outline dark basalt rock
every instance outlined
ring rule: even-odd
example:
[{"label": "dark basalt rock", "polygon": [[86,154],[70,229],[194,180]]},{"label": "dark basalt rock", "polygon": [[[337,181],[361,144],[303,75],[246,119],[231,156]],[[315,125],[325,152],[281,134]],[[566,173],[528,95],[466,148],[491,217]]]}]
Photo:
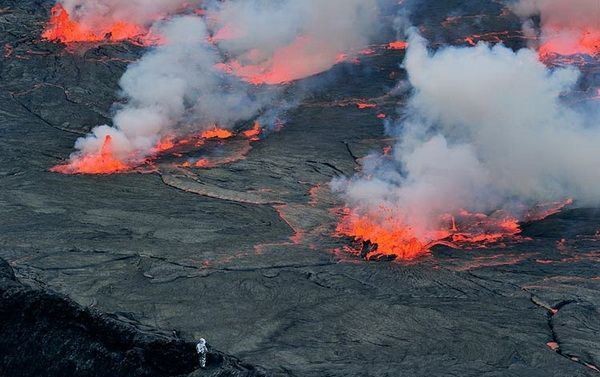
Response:
[{"label": "dark basalt rock", "polygon": [[364,259],[368,259],[368,256],[373,253],[377,251],[378,247],[378,245],[373,243],[369,241],[365,241],[362,243],[362,247],[359,256]]},{"label": "dark basalt rock", "polygon": [[[144,331],[93,309],[82,307],[63,295],[41,289],[27,287],[16,279],[12,269],[4,260],[0,260],[0,373],[3,377],[18,376],[86,376],[95,377],[136,376],[176,376],[189,374],[199,367],[194,343],[175,337],[169,337]],[[242,364],[236,359],[212,350],[208,355],[207,369],[194,374],[198,376],[260,376],[264,374],[253,366]]]}]

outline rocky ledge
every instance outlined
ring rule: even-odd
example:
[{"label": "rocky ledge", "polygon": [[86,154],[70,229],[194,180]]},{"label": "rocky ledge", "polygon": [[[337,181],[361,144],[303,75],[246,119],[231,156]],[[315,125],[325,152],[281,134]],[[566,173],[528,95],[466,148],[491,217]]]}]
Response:
[{"label": "rocky ledge", "polygon": [[147,329],[143,329],[91,308],[82,307],[63,295],[43,289],[28,286],[17,280],[10,265],[0,258],[0,376],[87,376],[91,377],[140,376],[219,376],[252,377],[265,375],[261,370],[210,348],[205,369],[200,369],[194,343],[181,339],[175,335],[169,336]]}]

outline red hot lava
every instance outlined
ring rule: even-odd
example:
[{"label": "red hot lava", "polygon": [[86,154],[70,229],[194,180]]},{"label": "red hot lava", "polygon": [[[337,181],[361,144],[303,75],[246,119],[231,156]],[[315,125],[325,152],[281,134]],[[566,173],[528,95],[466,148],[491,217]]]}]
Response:
[{"label": "red hot lava", "polygon": [[330,47],[322,44],[319,40],[305,36],[300,36],[288,45],[277,49],[272,56],[265,60],[261,60],[262,52],[253,49],[239,59],[217,64],[215,67],[226,73],[234,75],[253,85],[280,85],[315,75],[325,71],[337,64],[347,61],[352,61],[352,55],[340,52],[332,51]]},{"label": "red hot lava", "polygon": [[243,135],[252,141],[258,141],[260,138],[261,133],[262,135],[262,128],[259,122],[255,121],[253,126],[254,127],[248,130],[244,131],[243,130]]},{"label": "red hot lava", "polygon": [[586,55],[594,57],[600,55],[600,3],[596,0],[520,0],[511,6],[516,14],[528,20],[527,26],[523,29],[528,33],[532,32],[531,26],[535,24],[531,22],[533,17],[539,17],[540,30],[539,35],[540,40],[539,53],[542,60],[552,60],[557,57],[567,57],[575,55]]},{"label": "red hot lava", "polygon": [[140,26],[123,20],[109,23],[98,29],[84,24],[73,19],[66,9],[58,2],[52,9],[51,14],[51,18],[42,36],[46,39],[65,43],[80,42],[95,42],[107,40],[112,41],[118,41],[140,37],[146,34],[147,30]]},{"label": "red hot lava", "polygon": [[408,43],[404,41],[395,41],[388,44],[388,49],[393,50],[404,50],[408,48]]},{"label": "red hot lava", "polygon": [[547,59],[555,55],[569,56],[572,55],[586,55],[595,56],[600,55],[600,29],[593,29],[589,28],[584,30],[578,31],[567,32],[551,27],[546,27],[544,31],[544,40],[539,49],[539,54],[542,59]]},{"label": "red hot lava", "polygon": [[[359,241],[368,242],[378,247],[370,253],[392,256],[402,260],[411,260],[428,254],[431,247],[441,244],[457,248],[481,248],[506,240],[517,240],[521,231],[519,220],[503,211],[497,211],[491,214],[474,213],[463,210],[454,215],[446,214],[439,219],[439,227],[434,230],[419,230],[411,228],[398,219],[394,211],[388,208],[380,208],[378,214],[368,214],[362,215],[350,209],[344,209],[341,220],[337,228],[337,234],[351,237]],[[566,206],[572,203],[570,199],[563,202],[551,203],[534,207],[523,217],[527,221],[537,221],[556,213]]]},{"label": "red hot lava", "polygon": [[215,126],[211,129],[202,132],[201,137],[207,139],[225,139],[233,137],[234,134],[230,130],[219,128]]},{"label": "red hot lava", "polygon": [[106,135],[100,152],[96,154],[83,155],[76,159],[70,161],[68,164],[56,166],[50,169],[53,172],[64,174],[107,174],[120,173],[129,171],[134,168],[126,164],[115,156],[112,145],[112,138],[110,135]]},{"label": "red hot lava", "polygon": [[376,104],[365,102],[358,102],[357,105],[358,109],[365,109],[376,108],[377,106]]},{"label": "red hot lava", "polygon": [[[130,163],[119,158],[115,153],[113,146],[113,138],[109,135],[105,136],[100,152],[96,154],[82,154],[72,156],[68,163],[52,167],[50,171],[63,174],[109,174],[128,173],[145,164],[152,164],[160,156],[166,154],[176,155],[174,148],[184,146],[202,147],[208,139],[230,139],[236,136],[232,131],[215,126],[196,135],[183,138],[177,138],[173,136],[165,136],[153,147],[153,155],[145,160],[137,163]],[[239,157],[219,158],[215,161],[202,157],[193,163],[185,163],[181,166],[187,167],[210,168],[226,163],[232,162],[239,159]],[[255,122],[252,128],[238,134],[251,142],[260,140],[262,129],[259,123]]]}]

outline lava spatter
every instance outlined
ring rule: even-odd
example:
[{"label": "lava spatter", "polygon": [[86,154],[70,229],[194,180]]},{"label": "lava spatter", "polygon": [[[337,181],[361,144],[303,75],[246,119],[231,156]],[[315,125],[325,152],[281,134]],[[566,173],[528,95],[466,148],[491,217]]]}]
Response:
[{"label": "lava spatter", "polygon": [[59,41],[65,43],[79,42],[120,41],[140,37],[146,34],[147,30],[141,26],[124,20],[114,22],[110,20],[100,28],[93,28],[83,22],[79,22],[73,19],[67,10],[59,2],[52,8],[51,17],[47,26],[42,35],[46,40]]},{"label": "lava spatter", "polygon": [[131,171],[134,167],[129,165],[115,156],[113,148],[112,139],[111,135],[106,135],[102,146],[99,153],[93,154],[80,155],[73,158],[66,164],[56,166],[50,169],[53,172],[64,174],[109,174],[122,173]]}]

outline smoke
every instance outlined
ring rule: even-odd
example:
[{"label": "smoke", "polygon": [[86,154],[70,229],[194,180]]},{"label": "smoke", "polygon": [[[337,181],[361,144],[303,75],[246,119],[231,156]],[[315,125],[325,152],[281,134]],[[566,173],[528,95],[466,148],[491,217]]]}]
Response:
[{"label": "smoke", "polygon": [[[571,55],[580,53],[593,55],[600,52],[600,2],[596,0],[521,0],[512,6],[515,13],[523,18],[540,17],[541,25],[541,40],[540,53],[545,54],[554,53],[562,55]],[[524,25],[525,31],[530,35],[533,28],[532,20],[527,20]]]},{"label": "smoke", "polygon": [[130,66],[119,82],[127,103],[119,108],[114,115],[112,128],[106,125],[95,128],[90,135],[78,140],[75,146],[83,155],[97,152],[102,146],[107,135],[111,136],[113,143],[113,152],[116,158],[135,165],[152,153],[153,149],[162,138],[188,132],[192,129],[196,131],[210,128],[217,124],[229,128],[240,120],[250,118],[265,104],[272,100],[272,96],[261,93],[252,94],[247,85],[220,73],[214,67],[219,60],[219,53],[213,46],[206,42],[208,34],[202,18],[186,16],[173,20],[157,28],[167,42],[148,53],[138,62]]},{"label": "smoke", "polygon": [[101,30],[106,24],[124,21],[132,23],[141,26],[149,26],[155,21],[164,17],[175,13],[186,7],[190,7],[194,4],[198,4],[201,0],[129,0],[125,1],[119,0],[59,0],[59,2],[74,20],[85,25],[93,30]]},{"label": "smoke", "polygon": [[158,38],[150,33],[151,25],[158,21],[185,10],[195,10],[200,0],[189,1],[175,0],[130,0],[126,1],[114,0],[58,0],[52,9],[51,17],[42,35],[46,40],[60,41],[64,43],[81,42],[117,41],[128,40],[141,44],[150,45],[158,43]]},{"label": "smoke", "polygon": [[[515,52],[501,45],[491,46],[481,43],[472,48],[447,47],[432,53],[428,51],[425,40],[413,30],[410,37],[405,65],[413,92],[400,122],[387,128],[398,141],[390,156],[375,154],[368,157],[361,172],[352,178],[333,181],[333,188],[343,194],[351,213],[344,230],[367,240],[378,242],[378,233],[398,233],[401,229],[404,235],[386,246],[402,249],[401,243],[417,241],[421,248],[429,242],[457,233],[468,233],[472,236],[493,232],[514,232],[515,221],[524,219],[529,209],[540,203],[574,198],[581,204],[597,204],[600,200],[597,188],[600,184],[600,155],[597,151],[600,133],[594,113],[576,110],[563,102],[563,96],[574,90],[580,74],[575,68],[550,69],[540,62],[536,53],[528,48]],[[465,221],[457,225],[452,219]]]},{"label": "smoke", "polygon": [[[120,81],[124,103],[117,104],[112,126],[104,125],[94,128],[90,134],[77,140],[68,164],[53,170],[68,173],[111,173],[115,167],[134,167],[157,152],[157,146],[163,139],[194,133],[214,127],[233,128],[237,123],[260,115],[262,120],[276,123],[279,112],[297,104],[299,93],[291,101],[282,97],[285,87],[259,84],[282,84],[326,71],[340,60],[340,55],[354,53],[366,46],[377,24],[377,0],[333,0],[327,1],[259,0],[237,1],[204,1],[203,15],[174,17],[155,23],[152,29],[162,42],[129,67]],[[182,6],[183,2],[150,0],[127,2],[107,0],[97,2],[62,0],[65,6],[80,17],[94,19],[129,17],[128,21],[151,22],[158,13],[163,17]],[[138,7],[145,9],[131,17],[127,16],[130,11],[135,12]]]},{"label": "smoke", "polygon": [[600,5],[597,0],[519,0],[521,1],[513,6],[515,11],[519,16],[530,17],[536,15],[540,15],[542,19],[542,23],[554,25],[565,28],[574,27],[582,28],[592,25],[596,25],[599,23],[600,9]]},{"label": "smoke", "polygon": [[211,27],[215,29],[214,39],[220,48],[226,52],[231,59],[225,69],[253,83],[276,84],[295,80],[322,72],[344,59],[345,55],[357,53],[366,46],[371,38],[377,32],[378,0],[306,0],[302,1],[286,0],[276,2],[231,0],[226,2],[218,2],[208,9],[209,18],[213,20]]}]

